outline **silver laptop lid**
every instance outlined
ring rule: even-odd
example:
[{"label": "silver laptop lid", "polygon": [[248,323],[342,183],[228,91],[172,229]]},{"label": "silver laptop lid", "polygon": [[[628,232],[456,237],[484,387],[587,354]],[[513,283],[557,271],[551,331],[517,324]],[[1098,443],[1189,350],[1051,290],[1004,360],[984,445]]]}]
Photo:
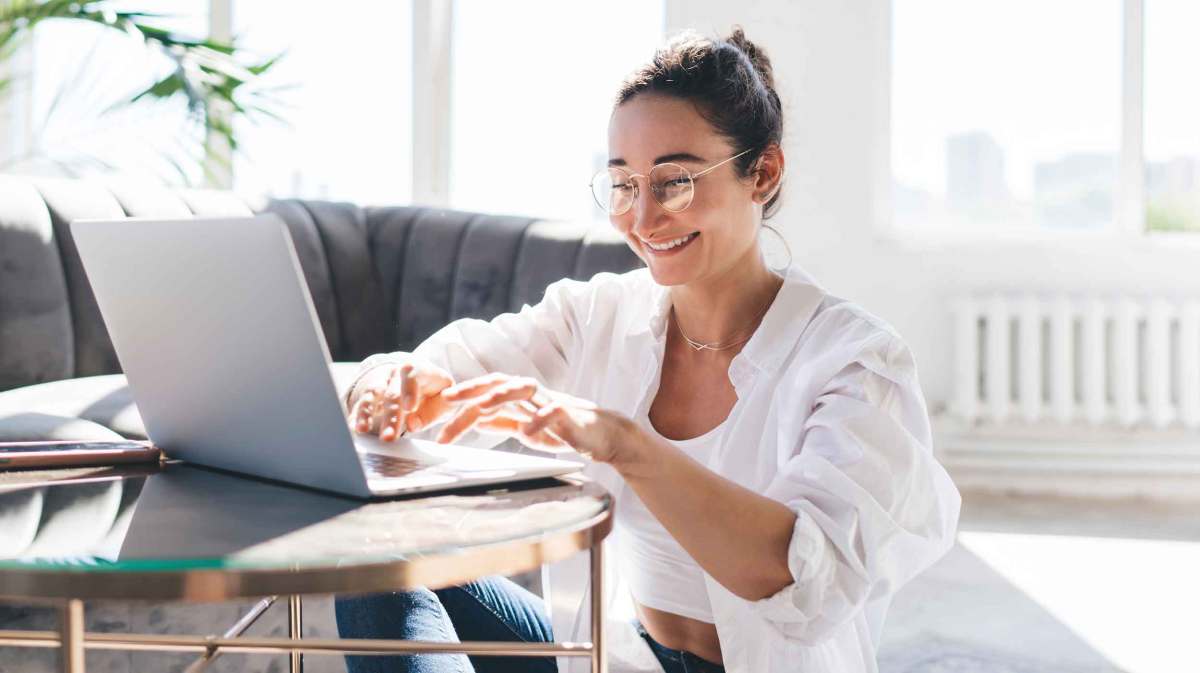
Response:
[{"label": "silver laptop lid", "polygon": [[288,230],[279,217],[269,214],[255,217],[175,220],[130,219],[113,221],[78,221],[71,224],[73,236],[118,356],[140,410],[149,438],[174,458],[343,493],[370,495],[331,375],[329,354]]}]

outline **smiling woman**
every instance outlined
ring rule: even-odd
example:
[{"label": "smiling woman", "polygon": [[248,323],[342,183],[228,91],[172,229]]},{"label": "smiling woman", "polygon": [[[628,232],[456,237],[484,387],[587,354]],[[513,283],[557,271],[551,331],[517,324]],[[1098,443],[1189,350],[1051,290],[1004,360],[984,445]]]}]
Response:
[{"label": "smiling woman", "polygon": [[[593,197],[647,268],[553,283],[539,304],[486,321],[459,319],[408,352],[368,357],[346,403],[356,428],[390,442],[401,435],[490,446],[509,436],[534,449],[578,452],[586,474],[613,493],[616,503],[613,580],[607,603],[631,597],[637,620],[606,623],[613,671],[875,671],[875,648],[892,593],[950,548],[958,515],[959,493],[933,456],[928,418],[911,354],[894,330],[859,307],[828,294],[800,268],[768,269],[759,241],[764,219],[776,213],[783,176],[782,111],[768,57],[738,29],[720,40],[688,32],[672,38],[624,81],[609,116],[607,164],[591,181]],[[515,639],[585,640],[584,580],[568,566],[551,566],[549,605],[503,582],[337,603],[342,635],[445,639],[487,624]],[[349,661],[355,673],[376,664],[421,671],[469,670],[477,661]],[[553,670],[553,660],[520,662],[520,670]]]}]

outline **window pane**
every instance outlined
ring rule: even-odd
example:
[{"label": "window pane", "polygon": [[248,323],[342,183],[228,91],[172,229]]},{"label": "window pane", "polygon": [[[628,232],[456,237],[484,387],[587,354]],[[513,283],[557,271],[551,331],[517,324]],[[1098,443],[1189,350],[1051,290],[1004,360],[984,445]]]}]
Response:
[{"label": "window pane", "polygon": [[1102,229],[1113,225],[1120,148],[1121,0],[895,0],[893,9],[892,98],[892,157],[895,224],[899,228],[1071,228]]},{"label": "window pane", "polygon": [[603,3],[572,3],[544,0],[523,3],[517,14],[511,4],[481,0],[458,0],[455,4],[453,50],[451,203],[455,208],[556,218],[608,220],[593,203],[588,186],[591,175],[607,161],[607,124],[616,90],[625,74],[652,57],[663,31],[663,3],[640,0],[619,0]]},{"label": "window pane", "polygon": [[1193,0],[1147,0],[1145,7],[1145,133],[1147,228],[1151,230],[1200,230],[1200,88],[1196,84],[1196,65],[1200,63],[1200,42],[1195,37],[1200,22],[1200,4]]},{"label": "window pane", "polygon": [[[176,183],[197,183],[201,180],[202,136],[197,125],[189,124],[184,100],[161,103],[147,98],[127,108],[119,105],[171,71],[175,64],[162,51],[131,35],[81,20],[51,19],[39,24],[34,33],[31,82],[32,98],[32,138],[23,159],[10,164],[1,157],[5,170],[47,174],[83,175],[115,171]],[[148,0],[112,3],[117,11],[135,10],[167,15],[143,20],[148,25],[169,29],[190,37],[204,37],[208,31],[208,0]]]},{"label": "window pane", "polygon": [[277,94],[287,105],[280,109],[288,125],[268,121],[238,125],[244,156],[235,161],[234,182],[238,191],[279,196],[347,200],[362,204],[405,204],[411,199],[411,2],[358,0],[336,4],[286,2],[282,0],[237,0],[234,5],[234,31],[244,46],[264,56],[287,52],[271,75],[274,85],[288,87]]}]

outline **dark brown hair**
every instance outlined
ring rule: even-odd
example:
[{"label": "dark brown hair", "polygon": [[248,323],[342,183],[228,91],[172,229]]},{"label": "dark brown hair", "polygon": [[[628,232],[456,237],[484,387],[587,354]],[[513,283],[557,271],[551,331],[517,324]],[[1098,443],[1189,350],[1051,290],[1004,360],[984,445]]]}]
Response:
[{"label": "dark brown hair", "polygon": [[[769,146],[782,144],[782,111],[780,99],[775,90],[771,63],[765,52],[748,40],[740,26],[734,26],[731,35],[714,41],[690,30],[677,34],[655,53],[653,60],[629,75],[619,89],[615,103],[616,107],[643,93],[661,94],[692,102],[710,125],[733,145],[734,152],[752,150],[733,162],[739,176],[748,178],[752,173],[751,168]],[[777,210],[781,190],[777,190],[764,205],[763,219],[771,217]]]}]

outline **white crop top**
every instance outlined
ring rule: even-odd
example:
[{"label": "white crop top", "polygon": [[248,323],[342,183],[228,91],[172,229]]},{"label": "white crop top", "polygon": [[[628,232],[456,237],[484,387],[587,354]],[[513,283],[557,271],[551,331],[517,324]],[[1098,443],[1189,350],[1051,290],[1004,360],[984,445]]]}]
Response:
[{"label": "white crop top", "polygon": [[[621,568],[635,600],[642,605],[709,623],[714,623],[703,571],[646,507],[633,489],[627,487],[620,490],[616,506],[616,527],[621,538]],[[699,463],[707,466],[722,434],[723,423],[702,436],[685,440],[667,440]],[[655,435],[661,437],[646,417],[642,416],[641,424]]]}]

